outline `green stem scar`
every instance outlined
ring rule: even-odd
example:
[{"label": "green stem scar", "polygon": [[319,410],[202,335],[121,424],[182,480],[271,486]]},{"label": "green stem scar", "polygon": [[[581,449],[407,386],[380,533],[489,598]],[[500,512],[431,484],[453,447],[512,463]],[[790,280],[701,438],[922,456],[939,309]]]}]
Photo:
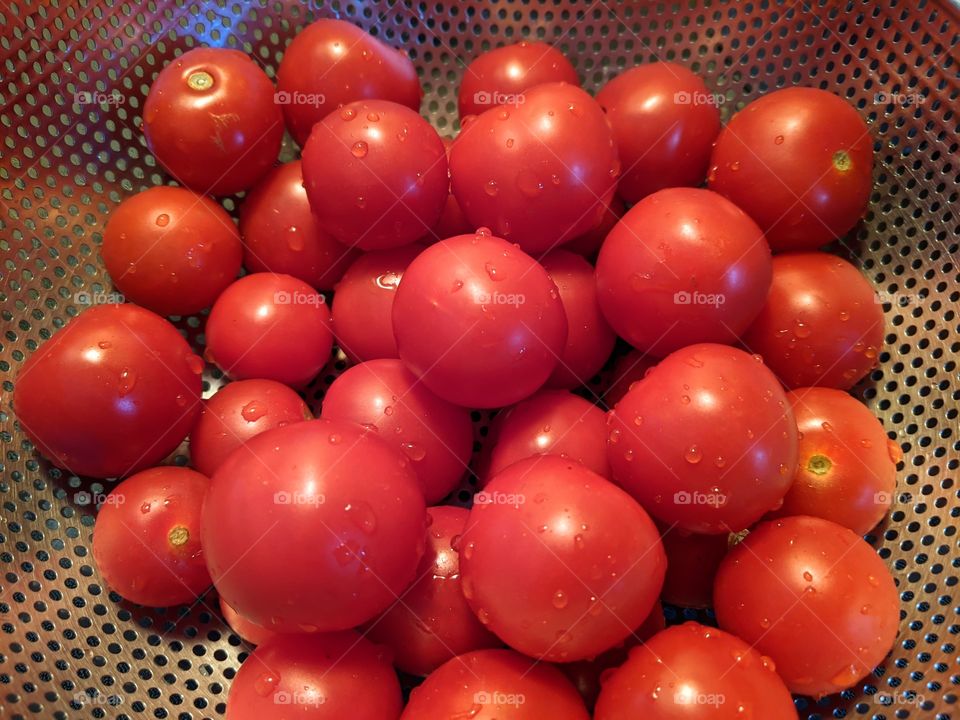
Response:
[{"label": "green stem scar", "polygon": [[810,457],[807,464],[807,470],[812,473],[818,475],[823,475],[827,473],[832,466],[832,461],[827,457],[823,455],[815,455]]},{"label": "green stem scar", "polygon": [[851,158],[848,152],[844,150],[839,150],[834,153],[832,160],[834,167],[841,172],[846,172],[852,169],[853,163]]},{"label": "green stem scar", "polygon": [[188,529],[182,526],[176,526],[169,531],[168,538],[170,544],[175,547],[179,547],[182,546],[188,542],[190,535]]},{"label": "green stem scar", "polygon": [[202,71],[196,71],[190,74],[187,79],[188,88],[189,87],[194,90],[201,91],[206,90],[212,87],[214,83],[213,77],[208,72],[200,70]]}]

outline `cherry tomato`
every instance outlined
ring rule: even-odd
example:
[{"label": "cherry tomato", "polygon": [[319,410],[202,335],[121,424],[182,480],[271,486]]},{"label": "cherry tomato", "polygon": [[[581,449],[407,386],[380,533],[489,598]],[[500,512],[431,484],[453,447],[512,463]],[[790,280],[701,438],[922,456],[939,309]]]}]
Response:
[{"label": "cherry tomato", "polygon": [[658,363],[643,379],[635,383],[609,415],[608,452],[614,478],[662,522],[694,532],[710,534],[734,532],[747,527],[783,501],[797,467],[797,425],[778,380],[761,362],[740,350],[722,345],[701,344],[683,348]]},{"label": "cherry tomato", "polygon": [[774,251],[815,249],[849,231],[865,212],[872,186],[873,142],[869,128],[855,108],[833,93],[814,88],[792,87],[770,93],[750,103],[733,117],[717,138],[708,179],[709,187],[727,197],[757,221]]},{"label": "cherry tomato", "polygon": [[668,62],[655,62],[634,67],[610,80],[597,94],[596,99],[605,112],[613,129],[623,172],[618,184],[618,194],[628,203],[632,204],[659,190],[682,186],[695,187],[702,184],[707,173],[713,143],[720,131],[719,101],[708,89],[703,80],[684,66]]},{"label": "cherry tomato", "polygon": [[220,609],[225,621],[233,632],[246,642],[253,645],[260,645],[270,638],[274,637],[277,634],[252,622],[239,614],[221,598],[219,600]]},{"label": "cherry tomato", "polygon": [[718,566],[728,550],[728,534],[705,535],[691,533],[680,528],[664,528],[661,537],[667,557],[667,568],[661,597],[664,602],[683,607],[704,608],[711,606],[714,580]]},{"label": "cherry tomato", "polygon": [[567,331],[566,317],[556,287],[540,264],[514,246],[482,229],[475,234],[454,237],[429,246],[408,267],[393,304],[393,328],[401,360],[435,393],[450,402],[471,407],[502,407],[529,396],[548,380],[564,347]]},{"label": "cherry tomato", "polygon": [[562,82],[579,85],[579,78],[572,64],[560,51],[545,43],[524,41],[486,51],[473,60],[465,69],[458,96],[458,110],[460,119],[470,115],[478,115],[492,107],[501,105],[516,106],[523,103],[525,91],[535,86],[547,83]]},{"label": "cherry tomato", "polygon": [[422,92],[414,65],[402,51],[394,49],[349,22],[326,18],[313,22],[298,33],[285,51],[277,73],[278,97],[290,133],[302,148],[313,126],[330,113],[356,100],[377,98],[402,104],[414,110],[419,110]]},{"label": "cherry tomato", "polygon": [[450,160],[452,190],[472,227],[484,226],[530,253],[546,251],[590,231],[601,222],[615,188],[619,164],[611,130],[600,107],[584,90],[565,83],[549,83],[526,90],[523,103],[515,107],[501,107],[483,114],[465,126],[452,146]]},{"label": "cherry tomato", "polygon": [[154,607],[163,607],[193,602],[211,586],[200,543],[201,506],[210,482],[207,477],[187,468],[167,466],[142,471],[131,476],[115,487],[106,498],[97,516],[93,536],[93,555],[98,569],[109,587],[131,602]]},{"label": "cherry tomato", "polygon": [[257,647],[243,663],[231,685],[227,703],[226,720],[342,720],[397,720],[402,710],[401,688],[386,651],[351,631],[312,635],[276,635]]},{"label": "cherry tomato", "polygon": [[206,324],[207,358],[218,365],[229,377],[236,380],[253,378],[270,379],[295,387],[302,387],[315,377],[329,359],[333,341],[329,311],[322,296],[309,285],[291,276],[268,273],[255,273],[241,278],[224,291],[213,306]]},{"label": "cherry tomato", "polygon": [[425,543],[425,505],[407,458],[355,423],[322,419],[297,423],[257,435],[245,443],[244,450],[231,453],[213,476],[203,515],[203,546],[217,591],[237,612],[267,629],[285,632],[338,630],[353,627],[383,612],[412,580]]},{"label": "cherry tomato", "polygon": [[740,720],[745,717],[767,720],[796,720],[797,714],[790,693],[775,671],[774,663],[734,635],[692,621],[664,630],[630,652],[629,658],[604,681],[596,707],[595,720],[632,720],[636,718],[656,718],[660,720]]},{"label": "cherry tomato", "polygon": [[101,478],[123,476],[159,463],[182,442],[200,409],[202,360],[196,356],[175,328],[164,319],[135,305],[101,305],[84,311],[31,354],[18,373],[12,401],[21,428],[42,454],[57,466],[76,474]]},{"label": "cherry tomato", "polygon": [[449,174],[444,146],[436,131],[413,109],[385,100],[364,100],[347,105],[315,125],[303,150],[303,174],[310,205],[321,227],[342,243],[366,250],[382,249],[406,245],[427,234],[439,219],[449,193]]},{"label": "cherry tomato", "polygon": [[880,422],[868,408],[846,393],[835,389],[813,387],[800,389],[787,393],[800,433],[798,470],[782,507],[771,516],[809,515],[827,519],[847,527],[863,536],[880,521],[892,505],[896,482],[896,465],[903,458],[899,446],[889,439]]},{"label": "cherry tomato", "polygon": [[534,658],[565,662],[593,657],[618,643],[643,622],[655,604],[663,582],[666,561],[659,534],[646,512],[622,490],[578,463],[547,454],[517,462],[497,474],[477,496],[460,544],[464,596],[481,621],[511,647]]},{"label": "cherry tomato", "polygon": [[602,399],[607,406],[612,408],[623,398],[634,383],[644,378],[648,371],[657,364],[658,360],[642,353],[634,349],[619,358],[615,364],[609,380],[609,385],[603,394]]},{"label": "cherry tomato", "polygon": [[626,210],[624,203],[619,197],[613,196],[608,203],[599,225],[576,238],[565,243],[562,248],[588,258],[595,257],[607,235],[619,221]]},{"label": "cherry tomato", "polygon": [[312,418],[309,408],[298,394],[283,384],[270,380],[251,379],[229,383],[203,403],[203,407],[190,434],[190,457],[193,467],[210,477],[230,453],[252,437],[267,430]]},{"label": "cherry tomato", "polygon": [[774,660],[779,674],[793,693],[819,696],[844,690],[871,672],[890,650],[897,632],[900,616],[898,592],[889,570],[873,549],[852,531],[825,519],[801,516],[775,520],[758,525],[726,556],[717,573],[714,596],[716,616],[720,627],[746,641]]},{"label": "cherry tomato", "polygon": [[718,194],[694,188],[672,188],[653,193],[631,208],[608,235],[598,256],[596,274],[599,305],[616,332],[634,347],[661,357],[679,348],[699,342],[733,343],[761,311],[771,282],[771,254],[759,228],[745,213]]},{"label": "cherry tomato", "polygon": [[467,469],[473,447],[473,430],[469,411],[439,398],[417,381],[416,377],[398,360],[386,359],[362,363],[348,369],[331,384],[323,400],[321,417],[353,422],[375,432],[409,459],[427,503],[437,502],[448,495],[457,485]]},{"label": "cherry tomato", "polygon": [[360,254],[355,250],[340,244],[320,228],[311,212],[303,182],[300,161],[294,161],[272,169],[251,191],[240,208],[240,229],[244,246],[244,266],[251,272],[271,272],[291,275],[323,291],[331,290],[350,264]]},{"label": "cherry tomato", "polygon": [[258,64],[242,51],[219,48],[197,48],[186,52],[165,67],[152,84],[143,108],[143,130],[149,148],[166,171],[180,183],[199,193],[230,195],[251,187],[276,161],[281,145],[284,127],[282,113],[275,101],[273,84]]}]

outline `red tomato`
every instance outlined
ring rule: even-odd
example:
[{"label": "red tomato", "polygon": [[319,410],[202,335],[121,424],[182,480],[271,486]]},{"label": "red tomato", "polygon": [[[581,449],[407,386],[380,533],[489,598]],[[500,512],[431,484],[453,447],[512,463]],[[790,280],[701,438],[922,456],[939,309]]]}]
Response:
[{"label": "red tomato", "polygon": [[634,347],[661,357],[679,348],[699,342],[733,343],[761,311],[770,286],[772,269],[770,251],[759,228],[745,213],[717,194],[702,189],[676,188],[663,190],[649,196],[628,211],[605,239],[597,261],[596,276],[600,308],[616,332]]},{"label": "red tomato", "polygon": [[[452,191],[450,191],[440,217],[426,237],[425,242],[431,242],[473,232],[476,228],[471,226],[464,215]],[[448,137],[441,137],[446,153],[448,163],[453,140]]]},{"label": "red tomato", "polygon": [[637,718],[656,718],[660,720],[741,720],[748,717],[769,720],[796,720],[797,714],[790,693],[775,671],[774,663],[739,638],[725,632],[693,622],[664,629],[643,645],[632,650],[627,661],[604,681],[596,707],[595,720],[633,720]]},{"label": "red tomato", "polygon": [[221,612],[229,628],[244,641],[253,645],[260,645],[270,638],[274,637],[277,634],[252,622],[239,614],[220,597],[219,602]]},{"label": "red tomato", "polygon": [[717,139],[711,160],[709,187],[730,199],[758,222],[774,251],[815,249],[849,231],[865,212],[872,187],[873,141],[869,128],[855,108],[833,93],[814,88],[792,87],[770,93],[750,103],[732,118]]},{"label": "red tomato", "polygon": [[280,148],[284,129],[282,113],[275,101],[273,84],[258,64],[242,51],[219,48],[197,48],[186,52],[165,67],[152,84],[143,108],[143,130],[149,148],[163,168],[180,183],[199,193],[230,195],[251,187],[276,161]]},{"label": "red tomato", "polygon": [[900,616],[898,592],[890,571],[870,546],[850,530],[824,519],[800,516],[766,522],[753,529],[740,544],[732,549],[718,570],[714,594],[716,617],[721,628],[738,636],[772,658],[780,675],[793,693],[817,696],[843,691],[867,675],[888,654],[897,633]]},{"label": "red tomato", "polygon": [[229,383],[203,403],[203,407],[190,434],[190,457],[192,465],[205,475],[211,476],[231,452],[251,438],[267,430],[312,418],[309,408],[298,394],[283,384],[270,380],[251,379]]},{"label": "red tomato", "polygon": [[156,464],[178,447],[192,425],[200,407],[202,360],[196,356],[174,327],[164,319],[135,305],[103,305],[86,310],[33,352],[18,372],[12,402],[21,428],[43,456],[72,473],[101,478],[123,476]]},{"label": "red tomato", "polygon": [[252,378],[270,379],[295,387],[303,387],[316,376],[329,359],[333,341],[329,312],[323,296],[306,283],[291,276],[268,273],[255,273],[241,278],[224,291],[213,306],[206,324],[207,358],[218,365],[229,377],[236,380]]},{"label": "red tomato", "polygon": [[518,43],[486,51],[473,60],[465,69],[459,92],[458,111],[460,119],[470,115],[478,115],[492,107],[501,105],[518,106],[524,102],[524,92],[537,85],[556,82],[564,82],[579,86],[579,78],[572,64],[560,51],[545,43],[522,41]]},{"label": "red tomato", "polygon": [[260,434],[245,443],[245,450],[232,453],[214,474],[203,513],[203,545],[210,571],[220,595],[239,613],[267,629],[283,632],[340,630],[353,627],[383,612],[412,580],[425,543],[425,504],[407,459],[355,423],[322,419],[297,423]]},{"label": "red tomato", "polygon": [[599,225],[593,229],[565,243],[563,249],[571,251],[588,258],[593,258],[600,248],[607,235],[619,221],[626,210],[624,203],[617,196],[613,196],[608,203]]},{"label": "red tomato", "polygon": [[720,131],[720,116],[717,96],[710,92],[701,78],[682,65],[666,62],[656,62],[632,68],[610,80],[596,95],[597,101],[604,110],[613,129],[621,163],[624,170],[618,184],[618,194],[628,203],[632,204],[660,189],[685,186],[694,187],[702,184],[707,173],[713,143]]},{"label": "red tomato", "polygon": [[757,318],[742,337],[743,345],[751,352],[762,355],[766,364],[788,388],[819,386],[849,389],[878,364],[878,354],[884,342],[884,319],[883,310],[872,287],[855,266],[840,258],[826,253],[798,253],[775,257],[773,264],[773,279],[767,301]]},{"label": "red tomato", "polygon": [[350,264],[358,255],[357,251],[340,244],[320,228],[311,212],[303,182],[300,161],[293,161],[273,169],[251,191],[240,208],[240,230],[244,245],[244,266],[251,272],[271,272],[291,275],[321,290],[330,291]]},{"label": "red tomato", "polygon": [[187,468],[164,466],[136,473],[116,486],[106,498],[97,516],[93,536],[93,556],[98,569],[109,587],[131,602],[154,607],[161,607],[192,603],[211,586],[211,580],[205,564],[200,542],[201,506],[210,482],[207,477]]},{"label": "red tomato", "polygon": [[665,528],[661,535],[667,558],[667,568],[661,598],[665,602],[682,607],[705,608],[712,606],[712,598],[714,579],[719,564],[727,552],[729,536],[725,534],[704,535],[691,533],[680,528]]},{"label": "red tomato", "polygon": [[529,396],[547,380],[563,350],[567,332],[566,317],[556,287],[540,264],[516,247],[482,229],[475,234],[450,238],[428,247],[410,264],[398,289],[393,306],[393,329],[401,359],[434,393],[451,402],[471,407],[502,407]]},{"label": "red tomato", "polygon": [[548,720],[589,720],[589,716],[576,690],[558,669],[507,650],[488,649],[467,653],[450,660],[438,668],[418,687],[412,691],[409,702],[402,715],[402,720],[437,720],[441,718],[454,718],[466,712],[470,720]]},{"label": "red tomato", "polygon": [[889,439],[882,425],[869,409],[846,393],[835,389],[813,387],[800,389],[787,393],[800,433],[798,470],[782,507],[771,516],[808,515],[824,518],[850,528],[859,535],[864,535],[880,521],[892,505],[896,482],[896,467],[902,456],[899,446]]},{"label": "red tomato", "polygon": [[600,107],[584,90],[565,83],[551,83],[526,90],[523,103],[515,107],[501,107],[485,113],[464,127],[451,149],[450,163],[453,192],[472,227],[488,226],[496,235],[518,243],[525,252],[543,252],[590,231],[600,223],[615,188],[619,164],[611,130]]},{"label": "red tomato", "polygon": [[473,430],[469,411],[439,398],[417,381],[416,377],[398,360],[385,359],[361,363],[347,370],[332,383],[323,399],[321,417],[353,422],[377,433],[389,444],[408,457],[427,503],[437,502],[448,495],[457,485],[467,469],[473,447]]},{"label": "red tomato", "polygon": [[679,350],[658,363],[642,380],[634,384],[609,416],[608,452],[614,478],[661,521],[694,532],[713,534],[733,532],[746,528],[782,501],[797,468],[797,427],[777,378],[757,359],[735,348],[702,343]]},{"label": "red tomato", "polygon": [[310,205],[321,227],[342,243],[365,250],[384,249],[408,244],[427,234],[439,219],[449,193],[449,174],[444,146],[436,131],[413,109],[385,100],[366,100],[347,105],[315,125],[303,150],[303,174]]},{"label": "red tomato", "polygon": [[277,635],[265,641],[244,661],[231,685],[227,703],[226,720],[343,720],[397,720],[403,707],[400,684],[391,666],[388,653],[352,631],[313,635]]},{"label": "red tomato", "polygon": [[609,380],[609,385],[603,394],[602,399],[607,406],[612,408],[623,398],[634,383],[644,378],[648,371],[656,365],[658,360],[642,353],[637,350],[631,350],[630,352],[620,357],[615,364]]},{"label": "red tomato", "polygon": [[616,336],[601,312],[597,297],[597,288],[593,266],[580,256],[566,250],[560,249],[551,252],[541,259],[541,264],[557,286],[567,319],[568,329],[567,341],[556,368],[546,384],[552,387],[573,388],[588,382],[603,366],[609,357],[616,341]]},{"label": "red tomato", "polygon": [[617,644],[644,621],[655,604],[662,585],[666,562],[659,534],[645,511],[618,487],[579,464],[556,456],[539,456],[515,463],[498,474],[476,498],[460,544],[464,596],[481,621],[510,646],[534,658],[564,662],[590,658]]},{"label": "red tomato", "polygon": [[277,73],[278,96],[289,131],[299,145],[303,146],[313,126],[330,113],[353,101],[377,98],[402,104],[414,110],[419,110],[422,92],[414,65],[404,52],[392,48],[349,22],[326,18],[313,22],[298,33],[285,51]]}]

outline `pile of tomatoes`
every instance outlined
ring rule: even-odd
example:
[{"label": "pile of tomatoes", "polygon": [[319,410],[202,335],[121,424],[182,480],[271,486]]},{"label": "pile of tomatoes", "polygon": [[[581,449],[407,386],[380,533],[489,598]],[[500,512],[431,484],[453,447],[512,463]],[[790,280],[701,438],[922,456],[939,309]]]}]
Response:
[{"label": "pile of tomatoes", "polygon": [[[130,302],[89,308],[37,348],[20,370],[13,399],[20,426],[52,463],[84,477],[123,478],[101,504],[93,535],[94,558],[106,583],[124,598],[153,607],[193,603],[215,585],[223,613],[236,632],[257,646],[233,680],[226,716],[243,718],[470,719],[795,718],[791,694],[819,696],[842,691],[867,676],[892,648],[900,616],[896,581],[863,536],[881,520],[892,502],[899,452],[873,414],[847,392],[876,366],[885,323],[873,289],[852,263],[818,249],[852,230],[865,210],[871,188],[873,139],[857,111],[828,91],[799,87],[776,90],[748,104],[721,127],[718,99],[691,70],[667,62],[624,70],[591,97],[567,57],[538,42],[487,51],[466,67],[459,100],[462,131],[444,139],[419,114],[421,87],[410,59],[347,22],[325,19],[307,26],[287,48],[274,83],[249,56],[229,49],[191,49],[159,72],[144,105],[143,130],[152,153],[177,185],[150,188],[121,202],[106,225],[100,254],[116,288]],[[476,409],[500,409],[474,465],[476,490],[470,510],[443,503],[470,473]],[[312,408],[301,394],[328,363],[335,345],[352,363]],[[665,629],[661,602],[714,610],[718,628],[691,623]],[[187,316],[207,309],[202,359],[164,316]],[[202,400],[202,374],[211,363],[231,382]],[[299,161],[275,165],[285,128],[302,149]],[[213,198],[243,192],[238,225]],[[190,467],[162,464],[188,436]],[[404,701],[397,672],[424,679]],[[611,361],[602,398],[586,385]]]}]

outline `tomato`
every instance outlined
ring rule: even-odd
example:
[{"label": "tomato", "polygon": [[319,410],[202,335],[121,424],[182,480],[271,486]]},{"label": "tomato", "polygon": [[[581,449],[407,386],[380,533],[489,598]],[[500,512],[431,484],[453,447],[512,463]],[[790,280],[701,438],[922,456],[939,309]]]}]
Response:
[{"label": "tomato", "polygon": [[565,243],[562,248],[588,258],[594,257],[608,234],[619,221],[626,210],[624,203],[619,197],[613,196],[607,204],[605,211],[599,225],[576,238]]},{"label": "tomato", "polygon": [[881,423],[868,408],[846,393],[835,389],[811,387],[798,389],[787,393],[800,433],[798,470],[782,507],[771,516],[809,515],[827,519],[847,527],[860,535],[866,534],[881,520],[891,506],[896,483],[896,465],[903,458],[899,446],[889,439]]},{"label": "tomato", "polygon": [[399,360],[385,359],[362,363],[348,369],[331,384],[323,399],[321,417],[354,422],[376,433],[409,459],[427,503],[437,502],[449,494],[458,484],[467,469],[473,447],[473,430],[469,411],[439,398],[417,380]]},{"label": "tomato", "polygon": [[616,336],[601,312],[597,297],[597,289],[593,266],[580,256],[566,250],[558,249],[551,252],[541,259],[541,263],[557,287],[567,319],[568,333],[566,344],[555,369],[547,383],[551,387],[573,388],[588,382],[602,368],[612,351],[616,340]]},{"label": "tomato", "polygon": [[402,51],[391,48],[351,23],[335,19],[325,18],[313,22],[298,33],[285,51],[277,72],[278,100],[281,104],[288,129],[298,144],[303,146],[313,126],[330,113],[356,100],[377,98],[402,104],[414,110],[419,110],[422,92],[414,65]]},{"label": "tomato", "polygon": [[306,283],[291,276],[268,273],[255,273],[241,278],[224,291],[213,306],[206,323],[207,359],[216,364],[232,379],[270,379],[295,387],[303,387],[316,376],[329,359],[333,341],[329,312],[323,296]]},{"label": "tomato", "polygon": [[702,79],[684,66],[668,62],[655,62],[634,67],[611,79],[596,95],[597,101],[604,110],[613,129],[621,163],[624,170],[618,184],[618,194],[628,203],[632,204],[659,190],[682,186],[695,187],[702,184],[707,173],[713,143],[720,131],[719,98],[710,92]]},{"label": "tomato", "polygon": [[540,264],[516,247],[482,229],[474,235],[457,236],[429,246],[408,266],[393,303],[393,327],[400,358],[437,395],[451,402],[470,407],[501,407],[518,401],[534,393],[552,373],[566,341],[567,321],[556,287]]},{"label": "tomato", "polygon": [[577,692],[559,670],[508,650],[487,649],[466,653],[448,661],[428,676],[424,683],[412,691],[409,702],[402,715],[402,720],[436,720],[440,718],[455,718],[466,711],[470,720],[499,720],[504,717],[513,720],[589,720],[589,716]]},{"label": "tomato", "polygon": [[596,707],[595,720],[632,720],[636,718],[656,718],[660,720],[702,719],[719,720],[740,720],[745,717],[767,720],[795,720],[797,715],[790,693],[775,672],[774,663],[739,638],[725,632],[693,622],[664,629],[643,645],[632,650],[627,661],[604,681]]},{"label": "tomato", "polygon": [[339,630],[353,627],[383,612],[412,580],[425,543],[425,505],[407,458],[354,423],[321,419],[292,424],[257,435],[228,457],[213,476],[203,512],[203,545],[211,575],[222,598],[249,620],[273,631]]},{"label": "tomato", "polygon": [[190,434],[190,459],[195,468],[210,477],[231,452],[251,438],[267,430],[312,418],[309,408],[298,394],[283,384],[270,380],[251,379],[229,383],[203,403],[203,407]]},{"label": "tomato", "polygon": [[162,69],[151,86],[143,110],[143,130],[149,148],[163,168],[177,181],[196,192],[217,195],[230,195],[251,187],[275,162],[279,153],[284,129],[282,113],[275,101],[273,84],[258,64],[242,51],[220,48],[195,48],[184,53]]},{"label": "tomato", "polygon": [[436,131],[413,109],[386,100],[366,100],[349,104],[316,124],[303,150],[303,174],[309,203],[321,227],[342,243],[365,250],[384,249],[408,244],[427,234],[439,219],[449,193],[449,174],[444,146]]},{"label": "tomato", "polygon": [[619,167],[612,132],[600,107],[584,90],[565,83],[549,83],[526,90],[523,103],[515,107],[501,107],[484,113],[464,127],[452,146],[450,160],[452,190],[472,227],[484,226],[530,253],[543,252],[588,232],[600,223],[614,191]]},{"label": "tomato", "polygon": [[355,250],[340,244],[320,228],[311,211],[303,183],[300,161],[292,161],[271,170],[250,192],[240,208],[240,229],[244,246],[244,266],[251,272],[271,272],[291,275],[322,291],[331,291],[350,264],[360,254]]},{"label": "tomato", "polygon": [[885,564],[868,544],[847,528],[819,518],[799,516],[770,521],[757,526],[722,562],[716,578],[714,595],[716,616],[720,627],[746,641],[774,660],[779,674],[793,693],[819,696],[844,690],[869,674],[891,649],[900,621],[899,597],[894,580]]},{"label": "tomato", "polygon": [[220,597],[219,604],[222,615],[229,628],[245,642],[254,645],[260,645],[268,639],[273,637],[277,634],[250,621],[239,614]]},{"label": "tomato", "polygon": [[483,623],[514,649],[536,658],[564,662],[593,657],[620,642],[645,620],[658,598],[667,564],[658,532],[646,512],[622,490],[580,464],[555,456],[538,456],[515,463],[496,475],[475,498],[468,523],[460,541],[464,597]]},{"label": "tomato", "polygon": [[665,602],[682,607],[706,608],[712,605],[712,598],[714,579],[719,564],[727,552],[729,535],[723,534],[705,535],[691,533],[680,528],[663,528],[661,537],[667,557],[667,570],[661,597]]},{"label": "tomato", "polygon": [[838,96],[823,90],[804,87],[791,87],[770,93],[750,103],[733,117],[719,135],[712,156],[708,182],[711,189],[727,197],[757,221],[775,252],[787,250],[813,250],[851,230],[865,212],[872,187],[873,141],[869,128],[856,109]]},{"label": "tomato", "polygon": [[672,188],[653,193],[629,210],[604,240],[596,266],[597,291],[601,309],[615,331],[635,348],[661,357],[677,349],[699,342],[733,343],[761,311],[771,282],[771,254],[759,228],[745,213],[716,193],[694,188]]},{"label": "tomato", "polygon": [[335,288],[332,311],[333,325],[338,345],[353,363],[385,358],[399,358],[392,323],[392,308],[395,294],[406,268],[424,249],[423,245],[415,244],[391,249],[364,253],[351,264]]},{"label": "tomato", "polygon": [[243,663],[231,685],[227,703],[226,720],[338,720],[348,717],[352,720],[396,720],[402,711],[402,697],[399,681],[391,666],[388,652],[351,631],[317,635],[276,635],[257,647]]},{"label": "tomato", "polygon": [[501,105],[518,106],[524,102],[524,93],[532,87],[546,83],[563,82],[579,86],[579,78],[572,64],[560,51],[545,43],[521,41],[520,43],[509,45],[486,51],[473,60],[465,69],[458,96],[458,111],[460,119],[470,115],[478,115],[492,107]]},{"label": "tomato", "polygon": [[751,352],[762,355],[766,364],[788,388],[821,386],[848,390],[878,364],[878,354],[884,342],[884,321],[883,310],[873,288],[856,267],[841,258],[824,253],[798,253],[774,257],[772,283],[766,304],[742,338],[743,345]]},{"label": "tomato", "polygon": [[[426,237],[425,242],[433,242],[455,236],[470,233],[476,230],[469,224],[451,190],[450,191],[442,211],[440,217]],[[441,137],[446,153],[448,163],[453,140],[448,137]]]},{"label": "tomato", "polygon": [[733,532],[746,528],[780,503],[787,492],[797,466],[797,425],[778,380],[758,359],[732,347],[700,343],[680,350],[665,358],[632,387],[609,415],[608,452],[614,478],[660,521],[694,532],[713,534]]},{"label": "tomato", "polygon": [[609,385],[603,393],[602,398],[604,402],[608,407],[612,408],[623,398],[634,383],[644,378],[648,371],[657,364],[658,360],[642,353],[634,349],[619,358],[615,364],[608,381]]},{"label": "tomato", "polygon": [[206,567],[200,542],[201,505],[209,485],[208,477],[187,468],[168,466],[141,471],[124,480],[109,493],[97,515],[93,536],[93,556],[99,571],[107,585],[126,599],[142,605],[161,607],[192,603],[210,587],[211,580]]},{"label": "tomato", "polygon": [[101,305],[84,311],[31,354],[20,370],[14,386],[13,405],[21,428],[45,458],[74,474],[101,478],[123,476],[157,464],[180,445],[200,409],[202,360],[196,356],[175,328],[164,319],[135,305]]}]

